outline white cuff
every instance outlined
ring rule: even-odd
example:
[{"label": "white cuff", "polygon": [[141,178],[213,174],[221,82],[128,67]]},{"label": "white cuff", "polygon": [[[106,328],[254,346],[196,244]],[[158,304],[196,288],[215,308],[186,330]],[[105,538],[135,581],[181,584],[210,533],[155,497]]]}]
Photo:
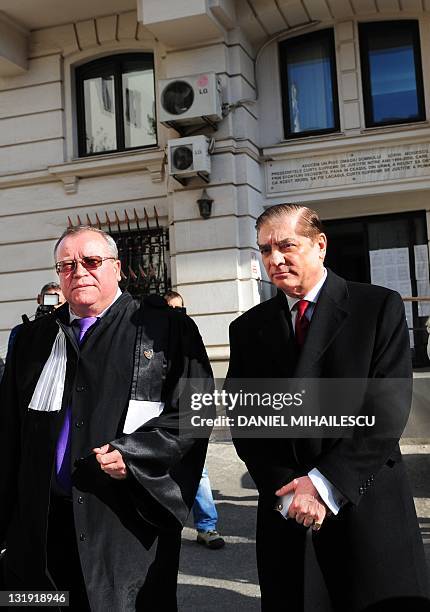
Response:
[{"label": "white cuff", "polygon": [[342,496],[333,484],[326,478],[321,473],[317,468],[313,468],[308,474],[308,475],[322,499],[334,515],[337,515],[344,500]]}]

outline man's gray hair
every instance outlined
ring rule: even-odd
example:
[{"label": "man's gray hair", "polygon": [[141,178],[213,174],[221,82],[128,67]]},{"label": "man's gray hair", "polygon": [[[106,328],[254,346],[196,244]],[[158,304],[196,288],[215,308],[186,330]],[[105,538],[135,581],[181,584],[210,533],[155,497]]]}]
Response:
[{"label": "man's gray hair", "polygon": [[297,231],[304,236],[308,237],[313,241],[324,231],[323,226],[317,212],[310,208],[299,204],[288,203],[270,206],[256,219],[256,226],[257,234],[262,226],[269,220],[280,219],[285,216],[292,216],[297,215]]},{"label": "man's gray hair", "polygon": [[67,228],[60,237],[57,241],[54,248],[54,260],[56,257],[56,253],[58,248],[60,244],[66,237],[78,234],[84,232],[91,232],[96,233],[102,236],[107,244],[109,251],[110,255],[116,259],[118,259],[118,249],[115,240],[107,233],[97,228],[91,226],[87,226],[81,225],[82,226],[71,227]]}]

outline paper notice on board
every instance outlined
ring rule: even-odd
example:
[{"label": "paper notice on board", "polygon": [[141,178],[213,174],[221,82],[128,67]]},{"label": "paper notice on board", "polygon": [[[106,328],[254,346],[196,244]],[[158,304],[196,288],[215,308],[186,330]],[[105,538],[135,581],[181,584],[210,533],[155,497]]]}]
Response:
[{"label": "paper notice on board", "polygon": [[[417,280],[417,291],[418,297],[425,297],[430,298],[430,282],[427,278],[427,280]],[[418,301],[418,317],[430,316],[430,301]]]},{"label": "paper notice on board", "polygon": [[[412,288],[409,261],[409,250],[406,246],[401,248],[385,249],[381,249],[369,252],[371,279],[372,284],[376,284],[396,291],[403,297],[412,297]],[[412,302],[404,302],[405,312],[409,330],[410,346],[414,348],[413,321],[413,311]]]},{"label": "paper notice on board", "polygon": [[412,302],[404,302],[405,311],[408,328],[412,329],[413,327],[413,311]]},{"label": "paper notice on board", "polygon": [[378,250],[376,251],[370,251],[369,253],[370,263],[371,283],[383,286],[385,281],[384,259],[382,250]]},{"label": "paper notice on board", "polygon": [[406,247],[399,248],[383,249],[384,253],[384,264],[387,265],[394,264],[398,266],[407,266],[409,269],[409,249]]},{"label": "paper notice on board", "polygon": [[383,286],[384,286],[385,280],[385,275],[384,268],[382,267],[377,267],[373,269],[371,267],[371,280],[372,284]]},{"label": "paper notice on board", "polygon": [[412,289],[411,282],[412,281],[409,280],[405,281],[397,281],[394,287],[389,287],[391,288],[398,292],[402,297],[411,297],[412,295]]},{"label": "paper notice on board", "polygon": [[397,291],[403,296],[411,296],[411,290],[409,260],[409,251],[407,247],[401,247],[403,248],[384,249],[369,252],[370,261],[371,283],[390,288]]},{"label": "paper notice on board", "polygon": [[413,348],[414,346],[413,322],[413,309],[412,302],[404,302],[405,311],[407,323],[407,326],[409,331],[410,347]]},{"label": "paper notice on board", "polygon": [[415,276],[417,280],[425,280],[429,279],[429,251],[427,245],[414,245],[415,269]]}]

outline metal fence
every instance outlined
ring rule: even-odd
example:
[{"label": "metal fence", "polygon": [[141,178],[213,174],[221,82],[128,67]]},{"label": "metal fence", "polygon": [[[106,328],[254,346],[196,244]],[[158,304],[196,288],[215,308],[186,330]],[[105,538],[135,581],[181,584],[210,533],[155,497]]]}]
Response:
[{"label": "metal fence", "polygon": [[[153,293],[164,295],[170,286],[168,259],[169,244],[167,228],[160,226],[158,213],[154,206],[154,217],[151,223],[145,208],[143,218],[138,216],[136,209],[133,209],[133,214],[129,215],[125,209],[122,220],[115,210],[113,221],[105,212],[105,222],[101,221],[97,213],[94,223],[87,213],[85,224],[77,215],[77,225],[88,225],[108,232],[116,242],[121,263],[121,278],[120,287],[139,299],[146,295]],[[73,223],[69,216],[69,227],[74,227]]]}]

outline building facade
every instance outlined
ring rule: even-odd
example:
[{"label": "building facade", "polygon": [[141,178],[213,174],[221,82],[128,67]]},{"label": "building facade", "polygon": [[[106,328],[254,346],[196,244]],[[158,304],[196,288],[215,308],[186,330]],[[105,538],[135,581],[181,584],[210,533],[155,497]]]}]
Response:
[{"label": "building facade", "polygon": [[[19,322],[21,313],[33,314],[39,287],[55,278],[51,251],[56,239],[68,224],[89,223],[110,230],[121,243],[126,285],[162,292],[168,285],[181,293],[202,334],[216,373],[223,375],[228,359],[228,325],[236,316],[270,295],[270,287],[260,268],[254,228],[256,218],[267,205],[288,201],[309,203],[325,220],[330,243],[328,265],[348,278],[394,287],[404,296],[415,366],[425,366],[425,320],[429,313],[429,281],[430,175],[430,0],[164,0],[92,0],[71,2],[55,0],[3,0],[0,15],[0,288],[0,350],[4,354],[10,328]],[[179,105],[213,83],[220,84],[220,106],[216,121],[183,123]],[[209,170],[181,181],[174,169],[172,139],[203,143]],[[197,201],[212,200],[210,218],[203,218]],[[171,100],[160,84],[176,81]],[[166,108],[177,114],[179,121],[164,122]],[[196,85],[181,91],[190,76]]]}]

